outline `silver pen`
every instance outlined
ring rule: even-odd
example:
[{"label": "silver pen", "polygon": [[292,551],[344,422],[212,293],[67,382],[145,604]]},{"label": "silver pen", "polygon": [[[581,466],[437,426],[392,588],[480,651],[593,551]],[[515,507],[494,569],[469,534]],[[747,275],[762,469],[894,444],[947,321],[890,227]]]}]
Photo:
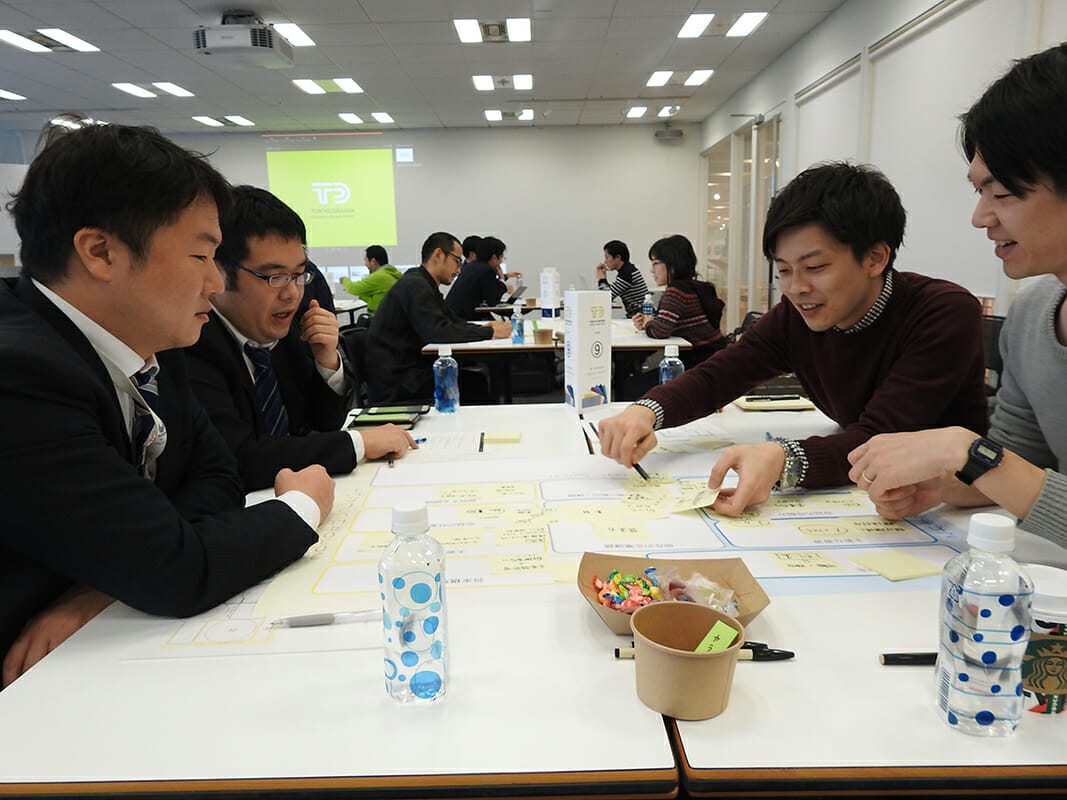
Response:
[{"label": "silver pen", "polygon": [[382,611],[378,609],[363,611],[353,611],[310,614],[280,618],[271,622],[269,627],[287,627],[291,628],[321,626],[336,624],[380,620],[382,616]]}]

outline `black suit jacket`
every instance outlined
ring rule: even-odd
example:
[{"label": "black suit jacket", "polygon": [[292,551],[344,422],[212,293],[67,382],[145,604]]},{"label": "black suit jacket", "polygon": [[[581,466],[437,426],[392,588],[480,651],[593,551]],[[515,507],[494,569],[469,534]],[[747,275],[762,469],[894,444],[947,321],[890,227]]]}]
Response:
[{"label": "black suit jacket", "polygon": [[186,348],[193,390],[236,458],[246,491],[271,487],[277,472],[283,468],[301,469],[312,464],[322,464],[330,473],[347,473],[356,467],[355,454],[349,433],[339,430],[349,409],[350,393],[342,396],[335,393],[319,375],[308,346],[299,339],[298,329],[293,330],[272,349],[271,356],[290,427],[289,436],[271,436],[267,433],[261,411],[255,397],[254,385],[239,345],[214,310],[196,345]]},{"label": "black suit jacket", "polygon": [[153,614],[186,616],[207,610],[301,556],[318,537],[287,505],[274,500],[243,510],[243,492],[232,457],[189,388],[184,356],[179,350],[156,354],[161,367],[158,379],[162,416],[167,427],[167,446],[158,461],[155,483],[140,476],[134,464],[133,450],[116,393],[103,363],[83,335],[27,278],[14,283],[0,280],[0,484],[0,654],[4,654],[27,620],[76,582],[92,586],[136,608]]},{"label": "black suit jacket", "polygon": [[423,266],[406,271],[384,297],[372,318],[366,339],[365,360],[369,400],[374,404],[433,400],[432,356],[422,355],[421,350],[427,343],[449,343],[485,340],[494,336],[491,327],[467,323],[446,307],[436,281]]},{"label": "black suit jacket", "polygon": [[489,313],[474,310],[480,306],[496,306],[507,292],[507,286],[499,277],[497,271],[485,261],[475,261],[465,265],[445,297],[445,305],[464,320],[487,319],[492,318]]}]

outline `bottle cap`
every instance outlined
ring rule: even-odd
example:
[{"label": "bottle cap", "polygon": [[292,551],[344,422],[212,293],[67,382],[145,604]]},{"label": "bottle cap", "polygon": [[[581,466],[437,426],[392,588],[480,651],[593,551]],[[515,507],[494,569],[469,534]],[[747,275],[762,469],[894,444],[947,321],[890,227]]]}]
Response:
[{"label": "bottle cap", "polygon": [[971,516],[967,540],[969,546],[992,552],[1009,553],[1014,549],[1015,537],[1015,521],[999,514],[987,513],[976,513]]},{"label": "bottle cap", "polygon": [[452,349],[450,345],[441,345],[438,349],[438,353],[440,357],[450,357],[452,354]]},{"label": "bottle cap", "polygon": [[428,530],[428,515],[425,503],[417,502],[403,502],[395,504],[392,511],[392,520],[391,529],[394,534],[422,534]]},{"label": "bottle cap", "polygon": [[678,357],[679,353],[679,346],[674,344],[670,344],[665,346],[664,350],[667,357]]},{"label": "bottle cap", "polygon": [[1034,592],[1032,600],[1031,616],[1035,619],[1047,622],[1067,622],[1067,571],[1044,565],[1028,564],[1025,567],[1033,583]]}]

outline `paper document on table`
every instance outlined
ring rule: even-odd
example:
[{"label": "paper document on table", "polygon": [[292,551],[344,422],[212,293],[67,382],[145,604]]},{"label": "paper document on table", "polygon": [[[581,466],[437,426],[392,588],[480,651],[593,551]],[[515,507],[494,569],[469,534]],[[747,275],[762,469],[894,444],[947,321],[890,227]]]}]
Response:
[{"label": "paper document on table", "polygon": [[471,433],[428,433],[424,436],[418,437],[419,442],[418,447],[419,451],[425,451],[437,454],[469,454],[478,452],[481,438],[481,432]]}]

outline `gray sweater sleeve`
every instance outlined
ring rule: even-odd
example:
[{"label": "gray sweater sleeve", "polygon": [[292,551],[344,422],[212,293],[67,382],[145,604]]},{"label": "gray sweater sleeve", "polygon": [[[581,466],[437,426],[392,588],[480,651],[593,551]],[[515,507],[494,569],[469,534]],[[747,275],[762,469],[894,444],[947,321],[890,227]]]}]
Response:
[{"label": "gray sweater sleeve", "polygon": [[1020,528],[1040,536],[1062,546],[1067,546],[1067,482],[1067,476],[1050,469],[1045,469],[1046,477],[1040,493],[1030,511],[1020,523]]}]

